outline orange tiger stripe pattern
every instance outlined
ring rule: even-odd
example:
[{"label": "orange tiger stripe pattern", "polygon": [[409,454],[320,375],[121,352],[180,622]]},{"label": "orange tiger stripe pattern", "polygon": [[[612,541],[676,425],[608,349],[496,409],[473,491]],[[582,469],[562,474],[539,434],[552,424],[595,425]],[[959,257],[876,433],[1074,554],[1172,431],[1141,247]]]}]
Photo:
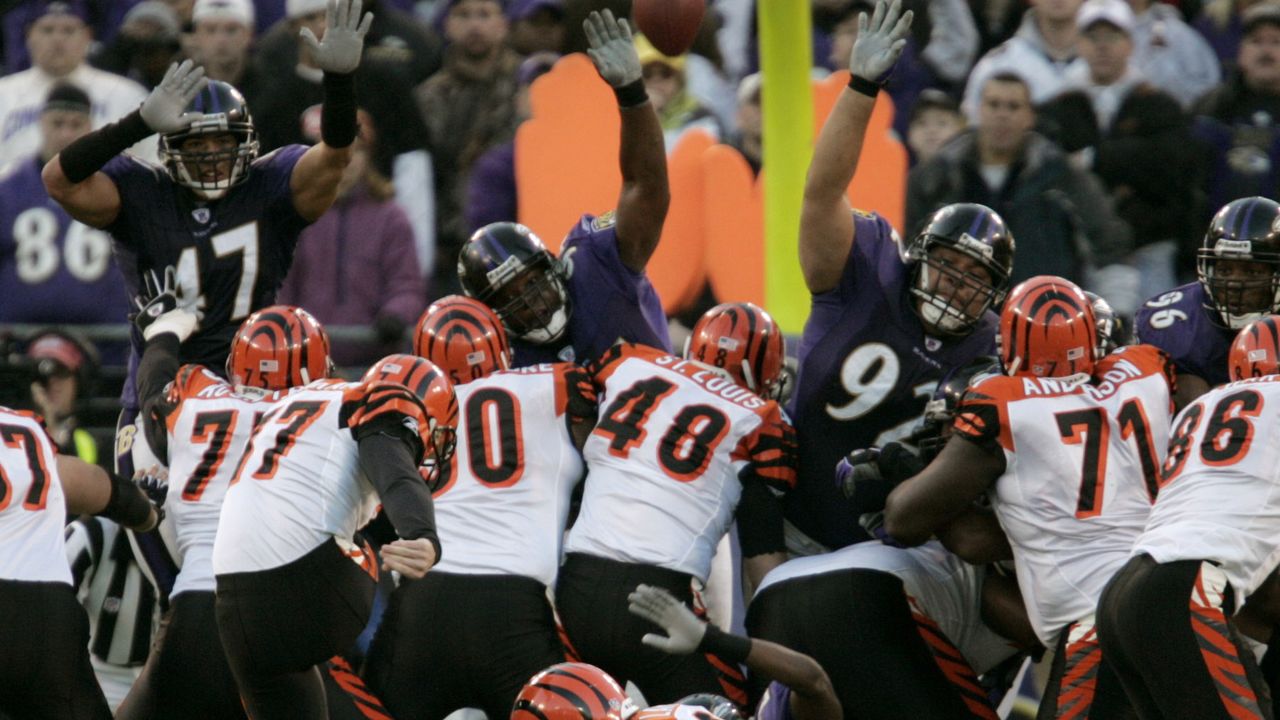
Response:
[{"label": "orange tiger stripe pattern", "polygon": [[505,328],[493,310],[480,301],[460,295],[449,295],[430,305],[419,319],[414,338],[414,354],[430,360],[442,369],[456,385],[481,378],[498,371],[509,369],[511,364],[511,352]]},{"label": "orange tiger stripe pattern", "polygon": [[259,310],[248,317],[236,332],[226,366],[227,375],[234,384],[276,390],[282,390],[330,377],[333,371],[328,335],[318,321],[304,309],[290,306],[276,305]]},{"label": "orange tiger stripe pattern", "polygon": [[1064,377],[1080,373],[1091,373],[1096,360],[1097,330],[1092,304],[1077,285],[1066,279],[1047,275],[1030,278],[1013,289],[1003,309],[1000,326],[1000,347],[1001,359],[1008,374],[1041,377]]},{"label": "orange tiger stripe pattern", "polygon": [[622,720],[634,714],[634,707],[616,681],[601,669],[587,663],[561,663],[545,669],[529,680],[517,697],[512,710],[511,720]]},{"label": "orange tiger stripe pattern", "polygon": [[705,313],[694,326],[686,348],[686,358],[723,369],[729,373],[737,383],[766,398],[775,399],[782,389],[780,381],[785,354],[783,337],[778,325],[768,313],[751,302],[719,304]]},{"label": "orange tiger stripe pattern", "polygon": [[1231,380],[1236,381],[1248,378],[1280,373],[1280,317],[1273,315],[1258,319],[1248,324],[1238,332],[1231,346],[1228,362]]},{"label": "orange tiger stripe pattern", "polygon": [[426,459],[434,459],[438,465],[452,457],[456,441],[456,430],[459,412],[457,400],[452,384],[441,369],[429,360],[417,356],[405,354],[392,354],[375,363],[366,373],[362,380],[366,383],[395,383],[410,391],[420,402],[425,411],[426,422],[418,424],[426,452]]}]

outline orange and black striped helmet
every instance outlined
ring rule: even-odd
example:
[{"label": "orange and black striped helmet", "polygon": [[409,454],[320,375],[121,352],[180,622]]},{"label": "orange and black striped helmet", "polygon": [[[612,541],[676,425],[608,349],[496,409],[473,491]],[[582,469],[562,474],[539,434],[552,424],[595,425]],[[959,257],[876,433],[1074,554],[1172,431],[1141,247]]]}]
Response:
[{"label": "orange and black striped helmet", "polygon": [[1001,360],[1007,374],[1046,377],[1065,377],[1080,373],[1092,373],[1098,345],[1096,322],[1092,304],[1077,285],[1061,277],[1044,275],[1028,279],[1012,290],[1001,315],[1000,334]]},{"label": "orange and black striped helmet", "polygon": [[561,663],[543,670],[528,681],[517,697],[510,716],[511,720],[625,720],[635,714],[636,708],[615,680],[602,670],[587,663]]},{"label": "orange and black striped helmet", "polygon": [[1230,349],[1228,364],[1231,381],[1280,373],[1280,316],[1269,315],[1253,321],[1240,330],[1234,340]]},{"label": "orange and black striped helmet", "polygon": [[424,455],[427,462],[434,462],[434,467],[439,467],[450,459],[454,453],[459,411],[455,392],[448,378],[440,368],[425,358],[407,354],[394,354],[385,357],[370,367],[363,377],[361,382],[380,381],[394,382],[404,386],[421,399],[428,412],[429,428],[419,428],[426,451]]},{"label": "orange and black striped helmet", "polygon": [[233,339],[226,366],[228,378],[235,384],[272,390],[279,390],[307,384],[313,381],[330,377],[333,372],[328,335],[318,321],[307,311],[293,306],[275,305],[258,310],[244,320]]},{"label": "orange and black striped helmet", "polygon": [[454,384],[461,384],[484,377],[496,371],[509,369],[511,362],[511,352],[505,329],[495,312],[482,302],[460,295],[450,295],[439,300],[428,307],[419,320],[414,339],[414,354],[430,360],[446,372]]},{"label": "orange and black striped helmet", "polygon": [[783,388],[782,371],[785,354],[783,337],[778,325],[766,311],[749,302],[720,304],[709,310],[695,324],[685,348],[685,357],[727,371],[737,383],[763,397],[773,399],[779,397]]}]

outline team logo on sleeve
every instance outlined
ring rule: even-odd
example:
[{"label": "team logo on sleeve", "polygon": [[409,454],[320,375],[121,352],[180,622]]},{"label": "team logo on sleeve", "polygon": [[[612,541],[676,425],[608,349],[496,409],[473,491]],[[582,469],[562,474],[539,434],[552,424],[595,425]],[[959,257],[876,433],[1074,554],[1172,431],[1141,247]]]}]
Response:
[{"label": "team logo on sleeve", "polygon": [[192,216],[195,221],[200,224],[207,224],[211,217],[211,212],[209,208],[205,207],[200,207],[192,210]]}]

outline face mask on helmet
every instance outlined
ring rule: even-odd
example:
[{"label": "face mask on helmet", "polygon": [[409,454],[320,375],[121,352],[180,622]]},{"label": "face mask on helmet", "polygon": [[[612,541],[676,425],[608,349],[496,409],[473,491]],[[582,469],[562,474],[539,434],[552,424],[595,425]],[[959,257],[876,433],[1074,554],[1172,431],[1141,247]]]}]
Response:
[{"label": "face mask on helmet", "polygon": [[1222,208],[1213,218],[1197,256],[1197,274],[1208,298],[1207,306],[1227,328],[1238,329],[1266,315],[1280,312],[1280,204],[1266,198],[1252,197],[1233,201]]},{"label": "face mask on helmet", "polygon": [[466,294],[486,304],[496,312],[510,334],[535,344],[544,344],[556,341],[565,333],[572,311],[566,286],[567,276],[559,260],[553,257],[539,238],[528,228],[517,223],[500,222],[486,225],[472,234],[459,253],[457,270],[460,282]]},{"label": "face mask on helmet", "polygon": [[530,343],[545,344],[558,340],[565,332],[569,318],[569,308],[564,284],[557,269],[550,266],[541,267],[536,265],[526,269],[507,284],[495,290],[491,302],[496,312],[510,332]]},{"label": "face mask on helmet", "polygon": [[249,168],[258,155],[259,145],[251,117],[240,93],[227,83],[212,80],[188,105],[185,111],[199,116],[190,126],[179,131],[162,135],[160,139],[160,156],[173,179],[202,198],[211,200],[220,198],[231,188],[247,180]]},{"label": "face mask on helmet", "polygon": [[960,336],[967,334],[980,322],[985,313],[1003,300],[1012,266],[1013,241],[999,216],[981,205],[957,204],[936,211],[924,229],[907,248],[907,260],[914,264],[911,291],[916,300],[915,307],[922,320],[931,330],[945,335]]},{"label": "face mask on helmet", "polygon": [[1101,359],[1118,348],[1128,344],[1127,330],[1123,321],[1104,298],[1090,291],[1083,291],[1091,303],[1094,313],[1098,337],[1098,346],[1096,350],[1096,356]]}]

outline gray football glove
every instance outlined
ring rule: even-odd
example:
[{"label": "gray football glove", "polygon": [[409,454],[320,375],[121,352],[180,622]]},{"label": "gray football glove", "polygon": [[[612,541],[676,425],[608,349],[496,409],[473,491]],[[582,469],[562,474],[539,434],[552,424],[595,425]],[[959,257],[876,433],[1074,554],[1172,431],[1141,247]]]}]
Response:
[{"label": "gray football glove", "polygon": [[858,21],[858,35],[850,56],[849,69],[857,77],[880,83],[892,69],[905,46],[913,17],[913,11],[901,12],[901,0],[877,0],[873,15],[868,22],[866,13],[860,13]]},{"label": "gray football glove", "polygon": [[184,129],[202,115],[198,113],[184,113],[186,108],[200,91],[208,85],[203,67],[196,66],[189,58],[180,64],[171,64],[160,83],[151,91],[140,108],[142,118],[149,128],[160,135]]},{"label": "gray football glove", "polygon": [[607,9],[602,12],[593,11],[582,24],[590,46],[588,52],[602,78],[612,87],[621,88],[642,78],[642,70],[638,53],[635,48],[630,27],[626,19],[615,19],[611,11]]},{"label": "gray football glove", "polygon": [[314,63],[322,70],[329,73],[344,74],[353,72],[360,64],[364,39],[373,19],[372,13],[365,13],[361,18],[362,0],[329,0],[326,11],[326,27],[322,41],[317,39],[309,28],[303,28],[299,35],[311,50]]},{"label": "gray football glove", "polygon": [[664,628],[667,636],[655,633],[644,634],[641,643],[672,654],[688,654],[697,649],[707,630],[707,625],[693,614],[692,610],[664,589],[641,584],[628,597],[630,612]]}]

